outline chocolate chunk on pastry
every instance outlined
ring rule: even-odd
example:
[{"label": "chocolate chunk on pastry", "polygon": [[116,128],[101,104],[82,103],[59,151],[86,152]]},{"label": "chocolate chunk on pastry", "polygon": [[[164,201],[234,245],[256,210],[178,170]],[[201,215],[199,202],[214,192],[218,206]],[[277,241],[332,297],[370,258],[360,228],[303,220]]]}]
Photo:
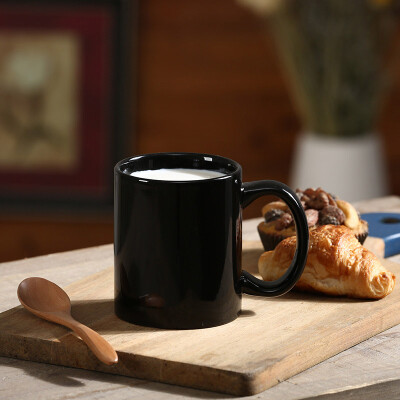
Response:
[{"label": "chocolate chunk on pastry", "polygon": [[[368,235],[368,226],[367,222],[361,219],[359,214],[351,203],[335,198],[332,195],[320,188],[316,189],[309,188],[304,191],[297,189],[296,193],[305,211],[310,231],[321,225],[344,225],[351,229],[362,245]],[[296,234],[294,222],[287,205],[282,201],[275,201],[265,205],[261,210],[265,220],[258,225],[258,231],[265,250],[273,250],[279,242],[288,237]]]},{"label": "chocolate chunk on pastry", "polygon": [[[361,245],[350,228],[342,225],[322,225],[310,231],[310,246],[306,266],[303,273],[295,287],[300,290],[325,293],[329,295],[376,299],[382,298],[391,293],[395,284],[395,276],[384,267],[376,256]],[[291,236],[280,242],[274,250],[263,253],[260,257],[258,265],[260,274],[265,281],[272,281],[282,276],[289,266],[296,250],[296,236]]]}]

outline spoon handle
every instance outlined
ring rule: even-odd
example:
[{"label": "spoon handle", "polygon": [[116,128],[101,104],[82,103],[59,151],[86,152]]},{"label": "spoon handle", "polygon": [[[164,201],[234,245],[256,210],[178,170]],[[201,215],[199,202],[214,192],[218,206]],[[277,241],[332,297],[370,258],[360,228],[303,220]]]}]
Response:
[{"label": "spoon handle", "polygon": [[101,336],[97,332],[73,319],[68,320],[68,327],[70,327],[88,346],[99,360],[108,365],[114,364],[118,362],[118,355],[110,344]]}]

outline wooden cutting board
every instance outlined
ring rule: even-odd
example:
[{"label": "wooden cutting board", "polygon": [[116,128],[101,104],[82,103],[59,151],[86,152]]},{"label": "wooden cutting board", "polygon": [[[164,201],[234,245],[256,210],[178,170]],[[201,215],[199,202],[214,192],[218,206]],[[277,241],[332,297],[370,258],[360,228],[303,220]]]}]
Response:
[{"label": "wooden cutting board", "polygon": [[[73,301],[72,311],[75,318],[99,332],[112,344],[119,354],[119,363],[114,366],[106,366],[97,361],[82,341],[65,328],[37,318],[19,306],[0,314],[0,355],[22,359],[94,370],[237,395],[251,395],[262,391],[400,322],[400,291],[397,286],[392,294],[380,301],[370,301],[328,297],[292,292],[282,297],[272,299],[243,295],[243,313],[236,321],[223,326],[201,330],[171,331],[142,327],[126,323],[116,318],[113,313],[113,268],[111,267],[68,286],[66,290]],[[243,266],[250,271],[255,272],[258,258],[262,250],[257,242],[244,242]],[[388,269],[400,276],[400,265],[384,261]]]}]

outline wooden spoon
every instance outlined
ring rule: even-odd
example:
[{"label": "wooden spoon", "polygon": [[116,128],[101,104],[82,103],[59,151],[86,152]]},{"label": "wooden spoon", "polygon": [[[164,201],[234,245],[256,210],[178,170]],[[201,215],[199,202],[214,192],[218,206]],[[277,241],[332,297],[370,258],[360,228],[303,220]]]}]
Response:
[{"label": "wooden spoon", "polygon": [[75,320],[71,315],[71,302],[66,292],[54,283],[43,278],[36,277],[32,277],[24,280],[19,284],[17,292],[18,297],[22,305],[29,311],[39,317],[65,326],[77,333],[93,352],[99,360],[108,365],[114,364],[118,362],[118,355],[109,343],[97,333],[88,327]]}]

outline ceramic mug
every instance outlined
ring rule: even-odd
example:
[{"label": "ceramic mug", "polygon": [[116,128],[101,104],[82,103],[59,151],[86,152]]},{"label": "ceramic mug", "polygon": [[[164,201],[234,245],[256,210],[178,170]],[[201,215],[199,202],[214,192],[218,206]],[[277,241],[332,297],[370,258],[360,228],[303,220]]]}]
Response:
[{"label": "ceramic mug", "polygon": [[[279,296],[290,290],[301,276],[307,257],[309,236],[305,213],[295,193],[284,184],[269,180],[242,183],[242,168],[237,162],[220,156],[192,153],[159,153],[142,155],[122,160],[115,166],[114,233],[115,279],[115,312],[118,317],[135,324],[170,329],[191,329],[218,326],[234,320],[240,314],[242,293],[265,296]],[[241,268],[242,244],[242,209],[262,195],[276,195],[287,203],[294,217],[297,235],[297,251],[290,267],[282,277],[272,282],[263,282]],[[130,175],[136,171],[164,169],[180,168],[219,171],[221,176],[208,179],[184,181],[168,181],[141,178]]]}]

